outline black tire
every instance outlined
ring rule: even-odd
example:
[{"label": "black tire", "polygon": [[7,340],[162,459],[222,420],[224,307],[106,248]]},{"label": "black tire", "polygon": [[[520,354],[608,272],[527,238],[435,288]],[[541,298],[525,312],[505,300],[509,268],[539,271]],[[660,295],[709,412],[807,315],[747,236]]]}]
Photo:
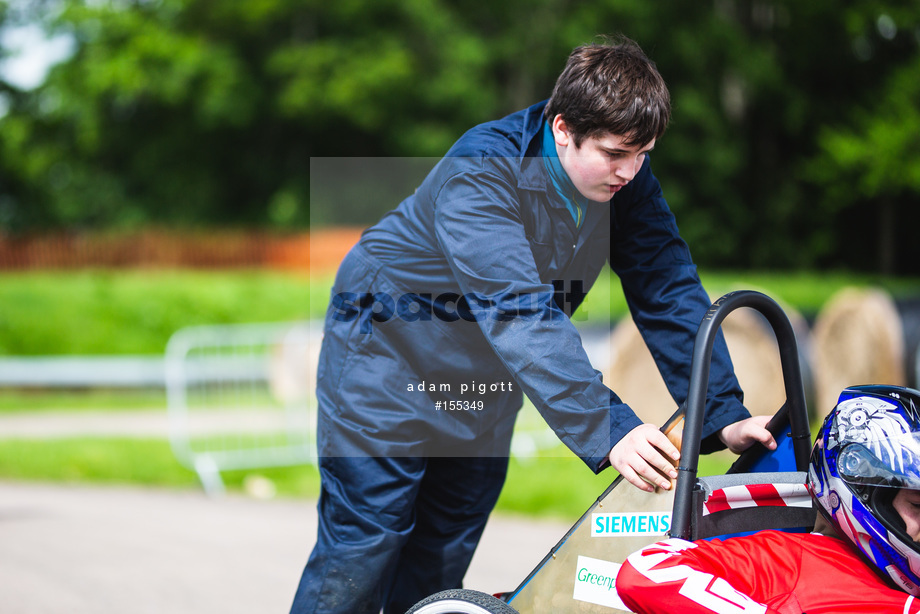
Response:
[{"label": "black tire", "polygon": [[516,610],[506,603],[490,595],[477,591],[465,589],[452,589],[437,593],[421,601],[411,608],[406,614],[518,614]]}]

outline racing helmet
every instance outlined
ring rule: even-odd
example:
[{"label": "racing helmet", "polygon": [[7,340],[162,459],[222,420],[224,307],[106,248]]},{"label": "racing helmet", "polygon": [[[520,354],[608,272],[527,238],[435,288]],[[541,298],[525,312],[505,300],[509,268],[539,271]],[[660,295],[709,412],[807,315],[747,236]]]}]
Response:
[{"label": "racing helmet", "polygon": [[840,537],[851,544],[880,574],[911,595],[920,596],[920,545],[907,535],[903,521],[891,504],[900,488],[920,489],[920,391],[896,386],[876,385],[849,387],[840,394],[837,405],[825,420],[816,440],[810,461],[807,484],[820,512],[832,525]]}]

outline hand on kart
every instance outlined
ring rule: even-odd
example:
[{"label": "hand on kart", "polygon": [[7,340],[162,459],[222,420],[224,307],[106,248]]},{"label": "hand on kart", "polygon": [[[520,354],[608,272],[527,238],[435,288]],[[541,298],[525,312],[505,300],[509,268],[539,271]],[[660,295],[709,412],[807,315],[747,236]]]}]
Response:
[{"label": "hand on kart", "polygon": [[776,450],[777,444],[773,436],[765,427],[771,416],[754,416],[753,417],[736,422],[725,427],[719,432],[719,438],[732,452],[739,454],[758,441],[770,450]]},{"label": "hand on kart", "polygon": [[670,489],[670,479],[678,477],[672,461],[680,459],[680,452],[656,426],[647,423],[634,428],[615,445],[609,454],[610,463],[627,481],[644,491],[653,492],[656,487]]}]

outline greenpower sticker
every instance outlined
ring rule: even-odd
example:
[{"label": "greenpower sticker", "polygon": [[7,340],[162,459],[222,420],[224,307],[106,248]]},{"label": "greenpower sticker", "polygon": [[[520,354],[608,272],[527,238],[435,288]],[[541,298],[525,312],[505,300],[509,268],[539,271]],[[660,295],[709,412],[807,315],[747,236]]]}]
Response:
[{"label": "greenpower sticker", "polygon": [[576,600],[628,611],[630,610],[621,600],[616,591],[615,580],[621,564],[579,555],[577,561],[575,583],[573,597]]},{"label": "greenpower sticker", "polygon": [[671,512],[648,512],[644,513],[592,513],[591,530],[592,537],[650,536],[665,535],[670,528],[671,518]]}]

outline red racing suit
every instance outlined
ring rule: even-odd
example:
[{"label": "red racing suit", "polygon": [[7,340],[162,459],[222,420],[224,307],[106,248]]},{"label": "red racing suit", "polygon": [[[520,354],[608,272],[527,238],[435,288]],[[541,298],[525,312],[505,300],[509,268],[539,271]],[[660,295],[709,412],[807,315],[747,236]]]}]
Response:
[{"label": "red racing suit", "polygon": [[762,531],[752,535],[721,540],[690,542],[678,539],[670,539],[647,547],[629,556],[616,578],[616,589],[624,603],[638,614],[714,614],[915,614],[920,611],[920,600],[888,585],[840,539],[819,534],[792,534],[776,531]]}]

